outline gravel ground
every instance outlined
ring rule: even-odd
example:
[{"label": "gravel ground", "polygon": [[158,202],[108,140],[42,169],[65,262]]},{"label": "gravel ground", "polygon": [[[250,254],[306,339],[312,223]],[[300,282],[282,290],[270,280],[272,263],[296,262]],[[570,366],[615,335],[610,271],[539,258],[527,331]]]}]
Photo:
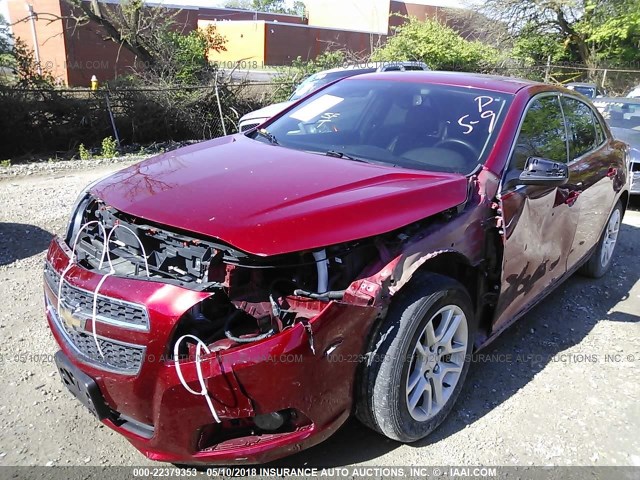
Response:
[{"label": "gravel ground", "polygon": [[[640,215],[637,202],[625,218],[613,268],[604,278],[594,281],[574,276],[499,338],[471,368],[466,385],[452,414],[430,438],[412,445],[402,445],[386,439],[351,421],[328,442],[279,462],[280,466],[406,465],[640,465],[640,383],[638,379],[640,360]],[[118,434],[98,423],[63,387],[48,356],[57,350],[44,318],[42,295],[42,264],[51,235],[62,233],[75,195],[88,182],[132,162],[130,158],[116,164],[111,161],[72,162],[0,169],[0,298],[6,299],[0,317],[0,375],[5,381],[0,393],[0,465],[152,465]]]}]

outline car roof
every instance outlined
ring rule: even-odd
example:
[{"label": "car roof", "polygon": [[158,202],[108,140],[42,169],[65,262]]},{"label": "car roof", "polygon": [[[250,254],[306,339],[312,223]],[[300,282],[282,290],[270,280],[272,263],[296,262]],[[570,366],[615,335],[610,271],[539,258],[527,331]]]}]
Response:
[{"label": "car roof", "polygon": [[391,80],[412,83],[427,83],[467,87],[485,89],[503,93],[514,94],[524,88],[534,86],[546,86],[552,89],[558,89],[550,85],[524,79],[483,74],[460,72],[426,71],[410,71],[408,72],[397,72],[371,73],[350,77],[342,81],[384,80]]},{"label": "car roof", "polygon": [[618,97],[599,97],[592,100],[592,102],[621,103],[636,104],[640,105],[640,98]]},{"label": "car roof", "polygon": [[338,67],[318,72],[323,74],[341,72],[347,72],[353,70],[377,70],[377,69],[389,66],[421,66],[428,70],[429,67],[423,62],[417,61],[381,61],[377,62],[370,62],[353,64],[341,67]]}]

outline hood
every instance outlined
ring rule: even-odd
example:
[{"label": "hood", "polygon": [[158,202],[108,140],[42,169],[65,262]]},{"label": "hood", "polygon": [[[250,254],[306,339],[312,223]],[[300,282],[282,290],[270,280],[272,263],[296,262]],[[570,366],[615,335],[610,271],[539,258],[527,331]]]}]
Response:
[{"label": "hood", "polygon": [[216,238],[241,250],[258,255],[272,255],[319,248],[388,232],[458,205],[465,201],[467,193],[467,179],[462,175],[425,172],[378,166],[294,150],[258,142],[241,135],[234,135],[192,145],[148,160],[125,169],[101,181],[91,189],[92,194],[119,210],[150,221]]},{"label": "hood", "polygon": [[240,122],[243,122],[259,120],[265,120],[270,118],[276,115],[282,111],[293,103],[292,101],[286,101],[284,102],[276,103],[251,112],[241,117]]}]

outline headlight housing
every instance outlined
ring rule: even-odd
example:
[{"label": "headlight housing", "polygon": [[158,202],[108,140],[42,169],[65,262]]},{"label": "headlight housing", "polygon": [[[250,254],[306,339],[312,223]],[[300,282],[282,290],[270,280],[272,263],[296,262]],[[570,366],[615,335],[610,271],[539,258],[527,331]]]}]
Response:
[{"label": "headlight housing", "polygon": [[73,206],[65,235],[65,241],[71,248],[79,230],[83,223],[83,216],[87,206],[91,200],[90,191],[93,187],[104,179],[111,175],[110,173],[109,175],[101,177],[85,186],[76,199]]}]

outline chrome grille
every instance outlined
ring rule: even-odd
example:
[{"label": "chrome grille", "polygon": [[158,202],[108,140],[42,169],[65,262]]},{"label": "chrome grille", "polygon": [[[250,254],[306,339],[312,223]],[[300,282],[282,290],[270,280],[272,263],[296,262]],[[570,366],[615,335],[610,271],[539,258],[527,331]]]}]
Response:
[{"label": "chrome grille", "polygon": [[[124,328],[146,331],[150,330],[147,309],[143,306],[104,296],[98,294],[96,310],[96,321],[114,325]],[[73,309],[76,315],[87,318],[91,318],[93,314],[94,293],[72,286],[65,280],[63,284],[61,299],[62,304]],[[50,264],[46,262],[44,271],[45,279],[57,296],[59,289],[60,275],[54,271]]]},{"label": "chrome grille", "polygon": [[[58,315],[56,298],[45,295],[46,306],[56,328],[64,338],[66,342],[76,353],[79,360],[101,369],[125,375],[136,375],[141,369],[146,350],[145,346],[132,344],[98,335],[97,340],[104,356],[99,351],[92,333],[83,328],[67,325]],[[133,311],[134,317],[145,319],[143,324],[138,318],[135,323],[129,323],[129,329],[133,325],[142,325],[144,330],[148,329],[148,317],[145,307],[102,296],[98,296],[98,301],[96,321],[105,323],[116,324],[120,326],[127,314]],[[93,294],[68,284],[65,279],[62,290],[62,299],[61,306],[68,310],[72,310],[74,318],[81,319],[80,325],[90,325],[92,313]],[[45,269],[45,279],[52,291],[57,295],[60,277],[47,262]],[[113,314],[117,316],[115,320],[104,315]]]},{"label": "chrome grille", "polygon": [[146,350],[144,346],[129,344],[98,336],[98,341],[104,357],[99,352],[92,334],[88,332],[80,332],[67,327],[57,314],[56,308],[46,296],[47,310],[48,310],[56,327],[65,339],[67,344],[74,350],[80,360],[101,369],[126,375],[135,375],[140,371]]}]

